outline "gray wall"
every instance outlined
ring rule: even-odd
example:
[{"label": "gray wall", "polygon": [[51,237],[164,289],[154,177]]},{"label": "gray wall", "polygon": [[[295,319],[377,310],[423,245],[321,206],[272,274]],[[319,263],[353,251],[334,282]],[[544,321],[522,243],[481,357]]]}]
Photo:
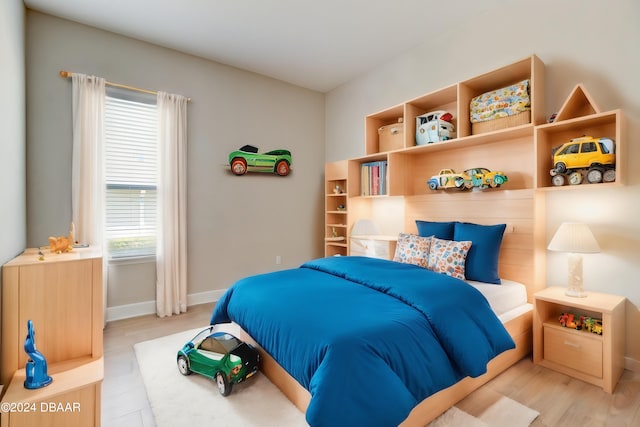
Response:
[{"label": "gray wall", "polygon": [[[60,70],[99,75],[110,81],[150,89],[182,94],[193,99],[189,105],[188,187],[188,294],[212,296],[246,275],[297,266],[305,260],[322,255],[324,124],[324,95],[259,75],[47,15],[27,10],[27,166],[28,224],[27,245],[34,246],[45,245],[49,235],[66,235],[70,221],[71,143],[71,81],[57,76]],[[110,279],[107,306],[115,307],[155,300],[155,271],[152,264],[113,264],[109,270]],[[293,172],[288,178],[264,174],[231,175],[226,164],[228,153],[249,142],[263,150],[289,148],[293,155]],[[280,255],[283,263],[276,265],[276,255]]]},{"label": "gray wall", "polygon": [[25,42],[24,38],[25,24],[25,12],[22,0],[5,0],[0,3],[0,69],[0,128],[2,132],[0,139],[0,198],[1,202],[0,215],[0,265],[8,261],[23,251],[25,247],[26,231],[25,148]]},{"label": "gray wall", "polygon": [[[546,96],[546,111],[548,115],[558,110],[577,83],[582,83],[603,112],[621,107],[626,119],[628,185],[617,188],[593,188],[547,193],[547,242],[562,221],[579,221],[588,223],[601,246],[603,253],[585,256],[584,277],[585,289],[613,293],[628,297],[627,312],[627,355],[636,361],[640,370],[640,334],[636,333],[640,320],[640,289],[638,285],[640,250],[640,160],[640,57],[637,50],[640,37],[640,3],[636,0],[616,0],[605,4],[598,0],[542,0],[536,1],[512,0],[501,5],[500,9],[487,12],[479,21],[465,22],[445,33],[431,35],[424,44],[408,51],[360,77],[327,94],[326,106],[327,162],[364,155],[364,116],[535,54],[545,62]],[[567,270],[566,254],[547,252],[547,284],[565,286]],[[375,219],[383,223],[381,228],[388,230],[402,228],[402,215],[388,216],[381,213],[398,211],[396,200],[381,200],[374,203]]]}]

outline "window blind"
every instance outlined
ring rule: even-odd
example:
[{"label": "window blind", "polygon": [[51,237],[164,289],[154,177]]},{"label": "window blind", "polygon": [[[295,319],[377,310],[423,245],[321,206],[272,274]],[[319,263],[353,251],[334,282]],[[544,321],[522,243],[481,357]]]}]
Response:
[{"label": "window blind", "polygon": [[106,205],[105,220],[109,254],[111,258],[141,257],[155,255],[156,241],[158,163],[157,110],[154,98],[141,100],[108,92],[105,102],[105,165]]}]

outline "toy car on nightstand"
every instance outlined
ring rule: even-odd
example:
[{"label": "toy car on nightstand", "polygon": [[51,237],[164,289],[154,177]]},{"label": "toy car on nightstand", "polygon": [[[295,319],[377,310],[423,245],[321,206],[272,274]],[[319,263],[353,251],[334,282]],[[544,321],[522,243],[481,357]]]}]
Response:
[{"label": "toy car on nightstand", "polygon": [[498,187],[508,181],[507,175],[500,171],[490,171],[489,169],[480,167],[466,170],[464,172],[470,179],[472,187],[485,188],[489,187],[494,188]]},{"label": "toy car on nightstand", "polygon": [[236,175],[243,175],[248,171],[275,173],[281,176],[289,175],[292,162],[291,152],[283,149],[274,150],[264,153],[258,153],[258,148],[250,145],[246,145],[234,151],[229,154],[228,159],[231,171]]},{"label": "toy car on nightstand", "polygon": [[185,344],[177,353],[177,364],[179,372],[183,375],[189,375],[194,372],[209,378],[215,381],[220,394],[227,396],[231,393],[233,385],[244,381],[258,372],[260,356],[257,350],[249,344],[245,343],[229,333],[217,331],[211,326],[197,334],[194,338]]},{"label": "toy car on nightstand", "polygon": [[560,146],[552,149],[552,157],[553,167],[550,171],[553,185],[560,186],[564,184],[565,180],[564,174],[568,175],[570,184],[580,184],[582,180],[582,174],[579,170],[585,170],[588,183],[610,182],[615,180],[615,166],[616,158],[614,141],[609,138],[595,138],[591,136],[584,136],[578,138],[574,138]]},{"label": "toy car on nightstand", "polygon": [[471,187],[466,187],[466,183],[470,184],[471,180],[469,176],[463,173],[457,173],[452,169],[442,169],[439,174],[431,177],[427,183],[427,184],[431,190],[445,189],[450,188],[464,189]]}]

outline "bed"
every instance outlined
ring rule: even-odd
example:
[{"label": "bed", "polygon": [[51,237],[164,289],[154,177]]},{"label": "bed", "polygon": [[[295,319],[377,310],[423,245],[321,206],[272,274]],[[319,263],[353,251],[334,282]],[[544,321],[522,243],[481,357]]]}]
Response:
[{"label": "bed", "polygon": [[[526,276],[506,274],[514,279],[498,278],[498,283],[461,279],[425,268],[414,263],[358,257],[332,257],[307,262],[299,268],[250,277],[240,280],[223,295],[212,314],[211,323],[233,322],[239,325],[244,339],[256,345],[264,356],[262,370],[306,416],[308,424],[315,426],[365,425],[370,426],[423,426],[477,388],[531,352],[531,287],[517,281]],[[525,251],[528,256],[516,255],[518,267],[512,271],[531,272],[531,248],[523,248],[512,224],[505,244],[497,242],[502,264],[508,264],[514,253]],[[518,226],[529,241],[530,230],[522,224]]]}]

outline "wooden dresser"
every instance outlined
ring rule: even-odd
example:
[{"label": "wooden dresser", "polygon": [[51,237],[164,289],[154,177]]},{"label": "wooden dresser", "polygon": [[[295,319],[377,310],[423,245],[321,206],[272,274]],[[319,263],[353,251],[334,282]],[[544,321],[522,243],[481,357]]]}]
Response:
[{"label": "wooden dresser", "polygon": [[[33,421],[47,419],[46,425],[87,425],[87,420],[92,420],[94,425],[100,425],[100,394],[103,375],[103,303],[102,258],[100,253],[90,248],[85,248],[62,254],[53,254],[43,249],[44,259],[40,259],[37,249],[29,249],[3,266],[2,307],[2,351],[0,359],[0,380],[4,387],[2,401],[2,426],[15,425],[42,425]],[[46,357],[49,373],[53,378],[53,384],[40,389],[28,390],[23,387],[25,365],[28,359],[24,349],[28,319],[34,322],[36,348]],[[47,405],[54,405],[56,409],[81,405],[80,411],[66,412],[64,417],[55,416]]]}]

